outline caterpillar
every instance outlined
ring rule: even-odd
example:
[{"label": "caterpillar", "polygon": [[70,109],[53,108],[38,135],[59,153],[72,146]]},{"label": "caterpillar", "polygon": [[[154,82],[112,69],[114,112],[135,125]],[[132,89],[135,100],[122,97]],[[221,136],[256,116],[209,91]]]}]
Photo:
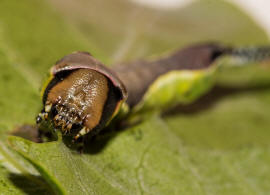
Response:
[{"label": "caterpillar", "polygon": [[54,127],[67,135],[71,135],[75,140],[86,135],[95,135],[101,130],[122,110],[126,112],[132,112],[146,110],[160,110],[174,106],[180,103],[190,103],[207,92],[214,85],[214,76],[220,66],[224,64],[221,59],[235,59],[235,65],[244,64],[254,61],[261,61],[268,60],[270,56],[270,47],[266,47],[234,48],[215,43],[205,43],[190,46],[176,51],[169,55],[153,60],[139,60],[124,64],[118,64],[109,68],[93,57],[90,53],[84,52],[74,52],[64,57],[53,66],[50,71],[50,77],[43,87],[42,94],[43,108],[35,120],[38,124],[44,121],[51,121]]}]

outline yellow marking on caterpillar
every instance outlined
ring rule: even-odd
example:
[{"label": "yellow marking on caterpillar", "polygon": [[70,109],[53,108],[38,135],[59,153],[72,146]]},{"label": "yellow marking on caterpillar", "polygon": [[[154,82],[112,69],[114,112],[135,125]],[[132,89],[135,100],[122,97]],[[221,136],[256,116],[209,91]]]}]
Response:
[{"label": "yellow marking on caterpillar", "polygon": [[108,126],[110,122],[114,119],[117,114],[118,116],[118,112],[119,113],[123,103],[123,100],[122,100],[118,102],[112,115],[108,121],[107,122],[105,126]]},{"label": "yellow marking on caterpillar", "polygon": [[48,79],[47,78],[43,85],[41,90],[40,93],[41,98],[42,98],[46,89],[48,85],[54,77],[51,73]]}]

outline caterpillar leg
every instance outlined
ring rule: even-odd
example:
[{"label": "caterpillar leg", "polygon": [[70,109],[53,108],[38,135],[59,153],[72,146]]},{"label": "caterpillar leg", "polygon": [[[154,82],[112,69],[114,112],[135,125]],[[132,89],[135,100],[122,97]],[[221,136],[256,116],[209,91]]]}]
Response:
[{"label": "caterpillar leg", "polygon": [[74,138],[74,140],[79,140],[77,139],[83,136],[89,132],[89,129],[85,127],[84,126]]}]

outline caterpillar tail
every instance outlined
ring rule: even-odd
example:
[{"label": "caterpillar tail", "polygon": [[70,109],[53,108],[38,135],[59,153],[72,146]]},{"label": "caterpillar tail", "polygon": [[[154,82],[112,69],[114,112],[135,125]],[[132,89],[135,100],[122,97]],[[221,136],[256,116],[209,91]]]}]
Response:
[{"label": "caterpillar tail", "polygon": [[234,66],[242,66],[255,63],[260,63],[268,61],[270,62],[270,46],[263,46],[259,47],[242,47],[230,49],[227,53],[227,56],[229,56],[230,63],[227,63]]}]

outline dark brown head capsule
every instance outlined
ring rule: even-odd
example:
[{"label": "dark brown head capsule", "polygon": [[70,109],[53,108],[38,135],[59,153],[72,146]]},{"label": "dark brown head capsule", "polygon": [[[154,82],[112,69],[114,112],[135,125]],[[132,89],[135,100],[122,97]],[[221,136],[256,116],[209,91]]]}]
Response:
[{"label": "dark brown head capsule", "polygon": [[76,52],[66,56],[55,64],[51,69],[51,77],[44,88],[42,97],[44,108],[38,116],[37,119],[37,123],[39,123],[43,120],[51,120],[54,126],[66,134],[75,135],[75,139],[88,133],[95,134],[106,125],[106,124],[118,111],[122,102],[127,99],[127,93],[125,87],[115,74],[101,63],[94,58],[89,53],[83,52]]}]

